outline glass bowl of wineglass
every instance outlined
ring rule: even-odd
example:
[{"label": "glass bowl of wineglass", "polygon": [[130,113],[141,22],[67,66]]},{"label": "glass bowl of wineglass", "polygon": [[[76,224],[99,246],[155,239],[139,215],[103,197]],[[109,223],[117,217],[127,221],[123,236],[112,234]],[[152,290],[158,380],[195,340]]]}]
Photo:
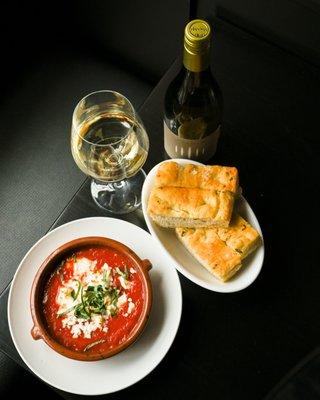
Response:
[{"label": "glass bowl of wineglass", "polygon": [[73,114],[71,136],[71,146],[73,158],[80,169],[92,178],[91,185],[91,194],[97,205],[113,213],[122,214],[133,211],[141,205],[141,191],[145,175],[142,169],[147,157],[149,148],[149,141],[143,123],[129,100],[121,94],[110,90],[103,90],[87,94],[76,106]]}]

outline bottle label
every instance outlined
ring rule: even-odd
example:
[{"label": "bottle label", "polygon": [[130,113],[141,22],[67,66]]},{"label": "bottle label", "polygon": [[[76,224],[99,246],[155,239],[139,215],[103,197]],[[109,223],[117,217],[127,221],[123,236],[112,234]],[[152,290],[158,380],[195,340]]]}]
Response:
[{"label": "bottle label", "polygon": [[204,162],[210,159],[216,152],[217,144],[220,134],[220,126],[213,132],[207,136],[201,139],[188,139],[180,137],[171,131],[168,127],[164,121],[164,145],[166,153],[172,158],[179,158],[190,159]]}]

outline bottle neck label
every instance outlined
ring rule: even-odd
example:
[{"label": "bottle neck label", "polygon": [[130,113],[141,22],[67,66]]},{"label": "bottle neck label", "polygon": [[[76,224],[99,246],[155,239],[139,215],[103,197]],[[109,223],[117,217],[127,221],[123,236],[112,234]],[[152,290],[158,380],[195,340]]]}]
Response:
[{"label": "bottle neck label", "polygon": [[190,159],[204,162],[208,160],[215,154],[217,147],[218,140],[220,135],[220,126],[213,132],[205,137],[200,139],[188,139],[180,137],[176,134],[171,131],[168,127],[164,120],[164,145],[166,153],[172,158],[179,158]]}]

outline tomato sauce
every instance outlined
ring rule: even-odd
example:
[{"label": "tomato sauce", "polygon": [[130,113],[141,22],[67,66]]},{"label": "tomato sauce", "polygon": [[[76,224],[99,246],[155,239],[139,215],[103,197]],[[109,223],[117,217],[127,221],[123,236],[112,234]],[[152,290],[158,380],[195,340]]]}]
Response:
[{"label": "tomato sauce", "polygon": [[[63,262],[50,277],[45,288],[43,300],[43,310],[47,325],[47,329],[52,337],[61,344],[68,348],[81,352],[85,351],[90,352],[102,352],[116,347],[125,341],[136,326],[143,309],[144,301],[144,293],[142,281],[139,272],[133,273],[129,273],[129,287],[125,289],[122,287],[119,278],[115,271],[116,266],[122,270],[125,266],[129,271],[135,268],[134,262],[125,255],[108,248],[90,248],[78,252]],[[108,330],[106,332],[99,328],[91,332],[91,337],[87,338],[82,334],[75,338],[71,332],[70,327],[63,325],[64,316],[58,316],[60,304],[59,306],[57,299],[60,288],[64,286],[64,283],[74,278],[74,266],[75,262],[83,257],[92,261],[97,261],[92,272],[99,272],[106,262],[111,269],[111,273],[113,276],[113,281],[112,285],[133,301],[134,307],[131,313],[126,312],[127,304],[119,307],[117,314],[113,316],[109,316],[105,323]]]}]

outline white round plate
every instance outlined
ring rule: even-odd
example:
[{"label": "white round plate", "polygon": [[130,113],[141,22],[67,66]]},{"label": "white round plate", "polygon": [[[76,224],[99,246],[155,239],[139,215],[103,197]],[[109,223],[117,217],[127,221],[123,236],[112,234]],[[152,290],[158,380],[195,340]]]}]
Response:
[{"label": "white round plate", "polygon": [[[154,223],[147,213],[147,204],[154,181],[158,166],[164,162],[174,161],[180,164],[190,164],[203,165],[196,161],[181,159],[173,159],[164,161],[156,165],[148,174],[144,183],[142,191],[142,207],[145,219],[149,230],[152,235],[157,241],[161,248],[167,253],[177,270],[189,279],[200,286],[213,291],[226,293],[239,291],[249,286],[258,276],[262,267],[264,256],[264,245],[261,246],[243,261],[243,266],[239,272],[228,282],[222,282],[218,280],[203,267],[188,251],[177,238],[173,229],[163,228]],[[255,215],[245,198],[242,196],[237,201],[235,206],[239,214],[244,218],[262,235],[261,228]]]},{"label": "white round plate", "polygon": [[[161,250],[157,248],[154,239],[144,230],[134,225],[124,221],[111,218],[95,217],[77,220],[66,224],[50,232],[36,243],[29,251],[22,261],[15,275],[11,286],[8,303],[8,317],[10,331],[15,345],[20,355],[29,368],[44,381],[57,388],[72,393],[84,395],[99,395],[114,392],[125,388],[137,382],[147,375],[158,365],[169,349],[175,337],[180,321],[182,306],[182,299],[180,283],[177,272],[172,268],[168,267],[168,260]],[[30,289],[35,275],[43,260],[53,251],[64,243],[77,238],[94,235],[108,237],[119,241],[130,247],[134,251],[143,259],[148,258],[154,266],[150,272],[154,294],[152,310],[147,326],[138,341],[124,351],[108,359],[92,362],[84,362],[72,360],[58,354],[49,347],[41,340],[36,341],[32,339],[30,332],[33,325],[29,306]]]}]

